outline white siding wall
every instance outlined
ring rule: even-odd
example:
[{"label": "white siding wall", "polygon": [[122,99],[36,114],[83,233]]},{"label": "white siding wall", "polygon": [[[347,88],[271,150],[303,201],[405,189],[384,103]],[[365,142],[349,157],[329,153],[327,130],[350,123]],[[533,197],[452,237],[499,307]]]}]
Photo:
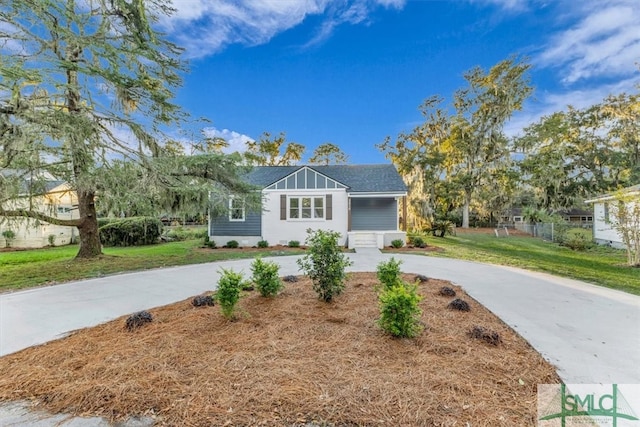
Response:
[{"label": "white siding wall", "polygon": [[[296,240],[303,244],[307,236],[306,230],[310,228],[336,231],[342,234],[338,244],[344,245],[346,241],[348,224],[347,212],[348,208],[346,191],[342,189],[324,189],[320,190],[297,190],[275,191],[265,191],[264,211],[262,217],[262,237],[271,244],[285,244],[292,240]],[[332,194],[332,220],[294,220],[280,220],[280,198],[282,194],[294,196],[316,196]]]},{"label": "white siding wall", "polygon": [[[605,202],[596,202],[594,205],[594,239],[597,243],[604,244],[610,244],[614,247],[625,248],[621,237],[616,230],[612,228],[611,224],[605,223]],[[614,214],[613,209],[610,209],[610,216]],[[613,200],[608,203],[617,203],[617,201]],[[615,218],[610,218],[611,220],[615,220]],[[635,202],[629,202],[630,204]],[[640,203],[639,201],[634,203]]]}]

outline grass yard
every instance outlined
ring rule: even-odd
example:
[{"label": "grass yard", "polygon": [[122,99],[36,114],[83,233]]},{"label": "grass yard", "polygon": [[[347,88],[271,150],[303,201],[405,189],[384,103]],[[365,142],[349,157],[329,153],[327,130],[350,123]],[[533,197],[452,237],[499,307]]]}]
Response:
[{"label": "grass yard", "polygon": [[74,260],[79,246],[67,246],[19,251],[0,251],[0,292],[4,291],[94,277],[128,271],[132,271],[163,267],[203,263],[222,260],[252,258],[259,255],[268,256],[304,253],[303,249],[285,248],[247,249],[201,249],[202,239],[146,246],[115,248],[104,248],[104,256],[94,260]]},{"label": "grass yard", "polygon": [[458,229],[457,236],[449,236],[442,238],[427,236],[424,240],[430,245],[441,247],[445,251],[433,251],[423,252],[424,255],[462,259],[486,263],[514,266],[526,269],[545,272],[564,277],[576,279],[640,295],[640,269],[626,266],[626,255],[625,251],[598,246],[586,251],[576,251],[536,238],[521,236],[513,236],[496,238],[491,229],[484,232],[467,232]]},{"label": "grass yard", "polygon": [[[419,285],[421,320],[426,329],[415,339],[393,339],[375,325],[379,314],[375,273],[352,273],[342,294],[329,304],[319,301],[308,279],[300,277],[298,283],[287,283],[281,295],[265,299],[256,292],[246,292],[239,303],[239,319],[230,322],[221,315],[219,306],[195,308],[188,300],[150,310],[154,321],[130,332],[125,328],[125,317],[92,328],[76,331],[68,337],[0,358],[0,401],[28,400],[51,412],[104,416],[114,421],[133,416],[151,417],[157,426],[388,426],[536,426],[536,384],[560,382],[554,368],[521,337],[457,286],[441,280],[430,279]],[[472,307],[467,313],[446,308],[454,296],[440,296],[441,286],[449,286]],[[477,325],[497,334],[492,344],[482,335],[470,333]],[[405,275],[405,280],[414,281],[414,275]]]}]

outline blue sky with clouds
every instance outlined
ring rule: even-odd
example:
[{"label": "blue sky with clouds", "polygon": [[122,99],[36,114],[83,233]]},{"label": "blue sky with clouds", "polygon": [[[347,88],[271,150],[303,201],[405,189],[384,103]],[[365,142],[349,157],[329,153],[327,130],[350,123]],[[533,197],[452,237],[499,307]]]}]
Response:
[{"label": "blue sky with clouds", "polygon": [[208,118],[208,134],[226,138],[236,150],[248,139],[256,139],[264,132],[286,132],[288,140],[305,144],[308,157],[316,146],[326,141],[339,145],[350,157],[351,163],[374,163],[386,161],[374,146],[388,136],[395,138],[399,132],[409,131],[422,120],[417,108],[428,96],[439,94],[449,100],[454,91],[464,85],[463,72],[477,65],[486,69],[511,55],[526,56],[533,66],[530,76],[536,91],[522,112],[516,114],[506,129],[511,134],[545,114],[563,109],[568,103],[580,108],[601,101],[608,93],[632,92],[640,81],[640,0],[442,0],[173,0],[178,13],[161,23],[165,32],[186,49],[191,68],[177,99],[193,116]]}]

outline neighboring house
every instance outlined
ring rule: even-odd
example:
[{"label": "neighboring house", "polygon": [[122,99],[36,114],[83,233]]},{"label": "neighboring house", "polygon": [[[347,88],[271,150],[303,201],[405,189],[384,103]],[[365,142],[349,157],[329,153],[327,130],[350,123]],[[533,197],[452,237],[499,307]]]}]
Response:
[{"label": "neighboring house", "polygon": [[[586,201],[587,204],[593,204],[594,208],[593,214],[594,226],[593,225],[594,240],[600,244],[606,244],[618,248],[624,249],[625,246],[620,235],[612,226],[611,221],[616,222],[610,207],[612,203],[619,203],[614,194],[608,194]],[[626,204],[640,204],[640,184],[624,189],[621,194],[625,196],[630,196],[630,200]]]},{"label": "neighboring house", "polygon": [[265,240],[272,244],[286,244],[293,239],[303,244],[307,236],[307,229],[333,230],[342,234],[338,244],[354,247],[381,247],[390,245],[393,239],[406,239],[406,233],[400,230],[399,206],[406,210],[405,197],[407,193],[405,184],[392,164],[375,165],[277,166],[261,166],[253,168],[246,178],[247,182],[261,188],[263,203],[263,212],[250,212],[245,209],[242,199],[231,197],[228,215],[209,219],[209,233],[211,239],[222,245],[231,240],[236,240],[243,246],[255,246],[259,240]]},{"label": "neighboring house", "polygon": [[[583,225],[591,225],[593,218],[592,212],[581,209],[573,208],[568,210],[557,212],[565,221],[576,224]],[[525,223],[523,209],[521,208],[511,208],[504,213],[500,218],[501,224],[511,224],[515,225]]]},{"label": "neighboring house", "polygon": [[[15,234],[15,238],[11,243],[11,247],[22,248],[39,248],[49,245],[49,235],[55,236],[54,244],[57,246],[71,243],[79,233],[76,227],[60,226],[25,218],[4,218],[0,225],[0,248],[6,247],[6,242],[1,233],[6,230],[12,230]],[[67,183],[54,179],[45,181],[44,194],[32,197],[30,201],[26,197],[5,205],[4,209],[14,209],[25,208],[30,204],[32,209],[57,218],[69,220],[79,218],[79,214],[77,209],[78,203],[76,194]]]}]

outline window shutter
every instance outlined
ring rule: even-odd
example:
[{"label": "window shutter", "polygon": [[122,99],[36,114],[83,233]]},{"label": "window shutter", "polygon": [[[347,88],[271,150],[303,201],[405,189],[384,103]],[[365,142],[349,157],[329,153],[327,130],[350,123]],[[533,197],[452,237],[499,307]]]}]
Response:
[{"label": "window shutter", "polygon": [[326,197],[326,220],[332,220],[332,196],[331,194],[327,194]]},{"label": "window shutter", "polygon": [[280,197],[280,220],[286,220],[287,216],[287,202],[286,195],[282,194]]}]

